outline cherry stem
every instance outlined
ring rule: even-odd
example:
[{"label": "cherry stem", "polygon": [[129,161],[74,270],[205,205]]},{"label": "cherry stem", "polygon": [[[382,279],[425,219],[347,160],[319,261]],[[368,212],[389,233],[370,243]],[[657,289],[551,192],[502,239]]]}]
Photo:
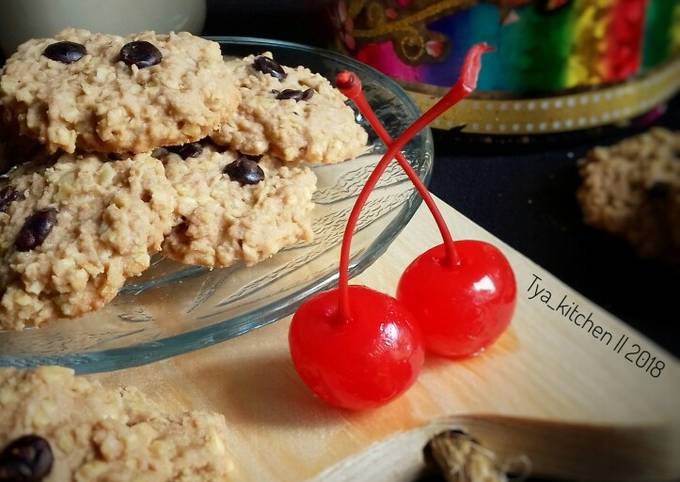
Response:
[{"label": "cherry stem", "polygon": [[[467,53],[458,80],[445,96],[423,114],[412,124],[391,144],[372,172],[358,196],[352,209],[345,228],[341,247],[339,273],[339,321],[348,322],[351,318],[349,303],[349,263],[351,243],[351,238],[356,226],[361,211],[367,199],[391,160],[395,157],[408,142],[437,118],[454,105],[474,91],[481,66],[481,55],[491,50],[488,45],[481,43],[472,46]],[[355,74],[340,72],[337,79],[338,87],[344,92],[354,90],[353,97],[359,97],[356,93],[362,89]],[[458,258],[455,252],[449,261],[456,262]],[[419,178],[417,183],[413,182],[417,190],[420,183]],[[380,132],[376,131],[380,137]]]},{"label": "cherry stem", "polygon": [[[446,255],[443,261],[444,265],[459,265],[460,261],[449,229],[433,199],[415,171],[400,151],[395,156],[400,166],[416,189],[431,213],[440,232],[445,248]],[[361,80],[352,72],[343,72],[338,75],[344,78],[337,82],[339,88],[346,96],[352,100],[380,138],[388,148],[393,140],[368,103],[361,88]]]}]

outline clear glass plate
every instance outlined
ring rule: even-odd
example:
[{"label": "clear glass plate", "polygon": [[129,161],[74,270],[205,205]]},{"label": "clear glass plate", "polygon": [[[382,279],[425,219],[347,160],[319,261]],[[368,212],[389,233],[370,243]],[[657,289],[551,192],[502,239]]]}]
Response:
[{"label": "clear glass plate", "polygon": [[[249,268],[242,265],[210,271],[203,268],[186,266],[155,256],[151,268],[140,277],[129,281],[109,306],[75,320],[56,320],[43,328],[16,332],[0,332],[0,365],[22,367],[50,364],[69,366],[83,373],[113,370],[143,364],[212,345],[275,321],[292,313],[303,299],[336,283],[339,248],[347,216],[358,193],[384,147],[374,136],[361,117],[356,115],[370,133],[371,153],[338,165],[316,167],[318,190],[315,195],[314,230],[316,239],[309,244],[290,247],[265,262]],[[369,101],[390,133],[396,137],[419,115],[418,109],[397,84],[375,70],[341,55],[296,44],[252,38],[220,37],[213,39],[220,43],[225,55],[232,56],[271,51],[282,64],[304,65],[332,80],[339,71],[349,69],[359,74]],[[356,275],[378,258],[411,218],[421,201],[402,172],[393,163],[368,201],[352,244],[351,274]],[[405,148],[406,157],[424,181],[428,181],[432,170],[433,146],[430,132],[426,129]]]}]

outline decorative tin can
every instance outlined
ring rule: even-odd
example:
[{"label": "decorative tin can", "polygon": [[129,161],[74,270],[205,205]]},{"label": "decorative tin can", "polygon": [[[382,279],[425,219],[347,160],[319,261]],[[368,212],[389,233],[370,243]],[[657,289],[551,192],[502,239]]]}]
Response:
[{"label": "decorative tin can", "polygon": [[675,94],[680,87],[680,4],[674,0],[505,0],[486,1],[466,0],[337,0],[333,5],[331,15],[335,27],[337,48],[399,80],[423,109],[433,104],[457,76],[465,52],[474,43],[483,41],[495,47],[495,52],[485,56],[477,94],[449,112],[435,126],[450,129],[465,123],[465,133],[490,134],[535,134],[574,131],[610,124],[648,112]]}]

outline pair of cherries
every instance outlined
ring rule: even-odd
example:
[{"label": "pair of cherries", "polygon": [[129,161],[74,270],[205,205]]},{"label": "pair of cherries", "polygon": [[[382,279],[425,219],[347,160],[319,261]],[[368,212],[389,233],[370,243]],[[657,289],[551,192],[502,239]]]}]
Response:
[{"label": "pair of cherries", "polygon": [[[370,176],[358,197],[347,222],[341,249],[338,288],[317,294],[303,303],[294,314],[289,331],[289,343],[292,360],[296,370],[307,386],[324,401],[337,407],[360,410],[385,404],[407,390],[415,381],[424,363],[425,351],[452,358],[462,358],[477,354],[495,341],[509,325],[515,307],[516,285],[513,272],[505,256],[491,244],[473,240],[453,241],[445,222],[427,190],[400,151],[421,130],[475,89],[483,54],[491,49],[485,44],[476,44],[467,53],[459,79],[445,96],[414,123],[394,143],[364,98],[358,77],[352,72],[341,72],[336,79],[337,86],[359,109],[388,148]],[[418,256],[405,270],[398,283],[396,298],[363,286],[349,285],[348,272],[351,239],[362,207],[389,163],[395,157],[427,205],[442,235],[443,243]]]}]

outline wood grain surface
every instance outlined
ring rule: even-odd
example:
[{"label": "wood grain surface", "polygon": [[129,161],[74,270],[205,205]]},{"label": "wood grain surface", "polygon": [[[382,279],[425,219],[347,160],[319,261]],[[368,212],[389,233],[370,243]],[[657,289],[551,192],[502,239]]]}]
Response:
[{"label": "wood grain surface", "polygon": [[[504,251],[515,271],[518,285],[518,304],[511,327],[493,347],[477,358],[456,362],[430,356],[417,383],[402,397],[380,409],[357,414],[326,407],[311,395],[295,374],[287,349],[288,318],[230,341],[158,363],[106,374],[92,375],[109,385],[135,385],[171,409],[210,409],[225,414],[229,428],[230,449],[236,464],[235,480],[255,481],[350,480],[411,480],[422,464],[420,450],[429,436],[447,427],[463,427],[502,457],[525,455],[531,460],[532,473],[556,476],[616,480],[680,480],[680,363],[670,355],[445,204],[439,203],[456,238],[488,240]],[[401,272],[410,261],[427,248],[440,242],[437,230],[423,206],[383,256],[354,281],[393,294]],[[560,302],[575,306],[594,322],[589,332],[570,319],[565,308],[558,308]],[[646,370],[644,350],[664,364],[663,370]],[[551,291],[551,300],[544,304],[546,290],[533,298],[537,288]],[[615,347],[619,339],[627,341],[620,351]],[[635,344],[640,345],[639,354],[625,356],[635,350]]]}]

